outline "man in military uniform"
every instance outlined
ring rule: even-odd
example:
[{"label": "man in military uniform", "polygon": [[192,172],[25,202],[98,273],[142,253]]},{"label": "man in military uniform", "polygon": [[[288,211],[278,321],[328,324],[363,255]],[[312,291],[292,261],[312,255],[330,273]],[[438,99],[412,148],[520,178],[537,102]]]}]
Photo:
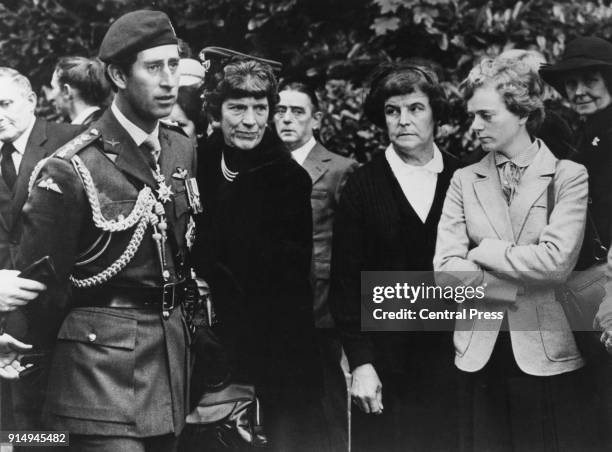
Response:
[{"label": "man in military uniform", "polygon": [[24,233],[17,262],[22,268],[47,254],[53,259],[59,283],[54,299],[59,306],[65,302],[69,310],[60,328],[49,373],[49,387],[45,409],[49,429],[69,431],[71,451],[173,451],[186,415],[188,356],[188,334],[182,309],[186,271],[184,260],[193,225],[190,213],[200,210],[191,180],[195,166],[194,146],[188,138],[158,121],[169,114],[177,96],[179,76],[177,38],[166,14],[154,11],[135,11],[122,16],[111,25],[100,46],[99,57],[106,65],[106,74],[117,94],[111,107],[87,131],[61,148],[35,170],[25,211]]}]

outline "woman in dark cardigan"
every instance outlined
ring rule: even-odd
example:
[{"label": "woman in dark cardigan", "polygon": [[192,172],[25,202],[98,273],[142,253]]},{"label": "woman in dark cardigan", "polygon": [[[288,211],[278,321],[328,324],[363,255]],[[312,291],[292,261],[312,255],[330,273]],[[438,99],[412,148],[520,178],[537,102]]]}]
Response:
[{"label": "woman in dark cardigan", "polygon": [[455,394],[451,375],[452,339],[449,332],[433,333],[423,331],[362,333],[360,326],[360,271],[432,271],[437,227],[453,166],[440,152],[433,140],[436,123],[444,118],[446,99],[434,73],[425,67],[411,65],[383,67],[374,75],[365,105],[365,115],[375,124],[387,130],[391,143],[385,152],[354,172],[349,178],[343,192],[334,226],[330,298],[352,374],[351,394],[355,405],[352,411],[352,441],[354,451],[373,450],[452,450],[455,446]]},{"label": "woman in dark cardigan", "polygon": [[321,369],[314,338],[314,326],[309,276],[312,245],[312,226],[310,198],[311,182],[307,173],[291,157],[275,134],[267,126],[270,114],[277,102],[276,83],[271,69],[265,64],[250,59],[226,65],[222,80],[206,99],[208,111],[221,125],[208,139],[200,153],[199,180],[204,210],[194,250],[200,259],[199,270],[209,284],[218,323],[216,329],[232,360],[232,382],[253,383],[262,400],[265,428],[273,450],[324,450],[325,446],[319,442],[320,418]]}]

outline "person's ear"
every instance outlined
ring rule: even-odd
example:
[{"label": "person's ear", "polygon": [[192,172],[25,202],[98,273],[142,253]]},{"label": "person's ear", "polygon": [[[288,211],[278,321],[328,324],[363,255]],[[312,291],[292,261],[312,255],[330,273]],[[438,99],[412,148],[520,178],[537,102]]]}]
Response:
[{"label": "person's ear", "polygon": [[34,112],[37,105],[37,95],[32,91],[29,92],[29,93],[25,95],[25,98],[32,112]]},{"label": "person's ear", "polygon": [[322,120],[323,114],[321,111],[317,111],[312,115],[313,119],[313,130],[317,130],[320,129]]},{"label": "person's ear", "polygon": [[116,65],[112,63],[108,65],[107,72],[109,77],[113,82],[119,89],[125,89],[127,85],[127,75],[123,71],[123,70]]},{"label": "person's ear", "polygon": [[72,99],[73,94],[73,90],[71,86],[70,85],[65,83],[60,87],[60,91],[62,95],[69,99]]}]

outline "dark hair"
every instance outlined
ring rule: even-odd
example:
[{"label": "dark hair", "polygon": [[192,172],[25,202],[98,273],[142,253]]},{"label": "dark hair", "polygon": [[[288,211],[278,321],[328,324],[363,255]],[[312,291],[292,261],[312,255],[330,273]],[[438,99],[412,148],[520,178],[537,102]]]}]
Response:
[{"label": "dark hair", "polygon": [[60,57],[55,69],[60,85],[68,84],[78,92],[83,101],[90,105],[99,106],[104,105],[110,94],[110,87],[104,77],[104,67],[102,62],[97,59],[93,59],[77,56]]},{"label": "dark hair", "polygon": [[446,95],[433,70],[423,65],[409,64],[404,63],[398,64],[387,63],[378,67],[370,77],[369,92],[364,103],[364,114],[370,121],[381,128],[386,129],[386,124],[384,110],[385,101],[390,97],[398,95],[410,94],[418,90],[422,91],[428,98],[433,114],[434,122],[445,122],[447,113],[447,100]]},{"label": "dark hair", "polygon": [[278,92],[278,85],[272,69],[268,64],[259,61],[246,59],[239,59],[231,62],[224,67],[220,80],[212,90],[206,92],[205,97],[206,110],[214,119],[219,120],[221,116],[221,106],[226,99],[233,98],[239,98],[248,97],[261,98],[266,97],[269,105],[269,111],[272,112],[279,101]]},{"label": "dark hair", "polygon": [[494,59],[490,58],[485,58],[472,69],[464,81],[460,84],[460,89],[466,101],[474,95],[475,90],[485,85],[493,86],[502,98],[508,111],[521,118],[527,117],[526,128],[530,135],[535,136],[545,118],[543,99],[544,86],[541,78],[538,73],[529,62],[521,60],[523,59],[499,57]]},{"label": "dark hair", "polygon": [[108,62],[105,66],[105,72],[104,70],[105,77],[114,92],[118,92],[118,88],[113,81],[109,75],[108,71],[111,64],[117,67],[128,77],[131,73],[133,65],[137,60],[138,53],[131,53],[116,59],[114,61]]},{"label": "dark hair", "polygon": [[313,87],[304,82],[298,81],[284,81],[279,88],[279,93],[286,90],[295,91],[302,93],[309,97],[310,100],[313,107],[313,112],[320,111],[319,101],[315,91]]}]

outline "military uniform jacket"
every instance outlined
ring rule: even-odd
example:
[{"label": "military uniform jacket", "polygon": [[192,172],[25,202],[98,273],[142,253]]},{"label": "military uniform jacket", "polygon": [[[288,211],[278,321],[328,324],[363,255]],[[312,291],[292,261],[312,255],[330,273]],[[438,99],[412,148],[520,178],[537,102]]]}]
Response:
[{"label": "military uniform jacket", "polygon": [[[141,243],[130,262],[117,275],[101,286],[70,291],[69,274],[82,279],[103,271],[123,254],[137,226],[102,236],[94,223],[97,209],[106,220],[122,221],[129,218],[143,187],[157,188],[157,183],[141,151],[109,109],[84,135],[70,142],[45,161],[32,183],[30,195],[24,209],[24,232],[17,263],[22,268],[47,254],[53,258],[59,281],[54,299],[59,310],[65,303],[69,311],[59,331],[50,369],[49,390],[45,411],[48,416],[50,429],[67,430],[73,433],[143,437],[181,431],[186,413],[188,355],[187,350],[188,335],[181,309],[175,309],[168,320],[163,320],[160,308],[138,309],[123,309],[104,307],[86,307],[106,293],[129,293],[140,288],[154,288],[162,285],[161,273],[150,225],[145,231]],[[166,182],[175,194],[164,204],[170,242],[176,244],[169,254],[185,253],[185,237],[189,216],[184,181],[172,175],[184,169],[191,175],[195,167],[195,155],[192,143],[185,136],[161,124],[159,135],[162,148],[159,163]],[[87,181],[74,163],[75,155],[90,173],[91,180]],[[99,209],[94,208],[85,190],[95,188]],[[171,264],[171,280],[180,278]]]}]

